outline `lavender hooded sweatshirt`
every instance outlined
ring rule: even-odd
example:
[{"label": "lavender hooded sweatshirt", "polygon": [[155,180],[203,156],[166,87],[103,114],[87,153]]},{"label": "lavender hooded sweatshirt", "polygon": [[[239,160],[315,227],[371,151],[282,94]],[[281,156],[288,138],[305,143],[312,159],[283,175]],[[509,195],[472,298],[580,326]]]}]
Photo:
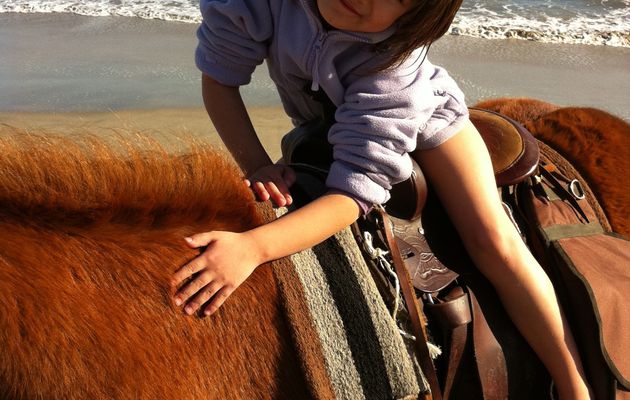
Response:
[{"label": "lavender hooded sweatshirt", "polygon": [[364,210],[372,204],[382,204],[388,200],[390,186],[408,178],[413,170],[408,152],[438,146],[459,131],[469,116],[463,94],[444,69],[433,65],[424,57],[423,49],[418,49],[402,66],[375,73],[369,73],[384,61],[371,50],[372,45],[388,38],[395,28],[379,33],[362,33],[324,29],[314,0],[201,0],[202,23],[197,33],[199,43],[196,52],[196,64],[201,71],[222,84],[236,86],[248,84],[255,67],[266,60],[271,78],[275,82],[285,110],[296,126],[320,117],[323,113],[322,106],[303,90],[312,81],[312,90],[322,89],[337,107],[334,122],[327,137],[333,148],[333,161],[326,183],[329,188],[347,193],[357,200]]}]

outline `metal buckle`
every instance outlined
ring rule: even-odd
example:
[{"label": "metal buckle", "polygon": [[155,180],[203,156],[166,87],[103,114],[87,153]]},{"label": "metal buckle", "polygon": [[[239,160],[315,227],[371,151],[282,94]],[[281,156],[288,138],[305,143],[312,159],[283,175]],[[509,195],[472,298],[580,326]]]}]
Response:
[{"label": "metal buckle", "polygon": [[569,184],[568,188],[570,192],[576,199],[581,200],[585,198],[585,192],[583,187],[581,184],[577,179],[573,179]]}]

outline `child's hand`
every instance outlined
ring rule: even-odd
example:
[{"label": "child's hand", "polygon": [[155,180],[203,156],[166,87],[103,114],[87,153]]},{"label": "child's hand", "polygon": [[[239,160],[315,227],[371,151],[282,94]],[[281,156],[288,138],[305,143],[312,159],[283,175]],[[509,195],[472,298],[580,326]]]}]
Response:
[{"label": "child's hand", "polygon": [[241,283],[249,276],[258,265],[265,261],[261,259],[260,252],[255,242],[247,234],[217,231],[194,235],[186,239],[187,244],[192,248],[207,246],[204,252],[177,271],[172,277],[171,285],[175,287],[188,278],[193,277],[191,281],[178,290],[174,298],[176,306],[186,304],[184,311],[189,315],[194,313],[203,305],[210,300],[204,309],[204,314],[209,315],[215,312]]},{"label": "child's hand", "polygon": [[271,199],[274,204],[279,207],[292,205],[292,198],[289,191],[289,187],[294,183],[296,178],[295,173],[290,167],[282,164],[273,164],[261,168],[244,181],[253,191],[256,197],[260,201],[266,201]]}]

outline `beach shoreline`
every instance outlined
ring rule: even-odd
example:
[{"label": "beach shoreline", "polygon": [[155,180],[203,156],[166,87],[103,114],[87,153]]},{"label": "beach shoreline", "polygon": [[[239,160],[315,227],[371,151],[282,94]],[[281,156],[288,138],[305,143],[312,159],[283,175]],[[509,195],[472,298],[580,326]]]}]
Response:
[{"label": "beach shoreline", "polygon": [[[78,135],[94,135],[100,137],[117,136],[130,137],[138,134],[153,138],[167,145],[182,137],[189,137],[220,149],[225,149],[204,108],[191,108],[134,109],[97,112],[0,112],[0,136],[14,134],[61,135],[65,136]],[[277,160],[281,157],[280,138],[293,127],[280,107],[250,107],[248,111],[262,143],[272,160]]]},{"label": "beach shoreline", "polygon": [[[0,124],[32,129],[71,131],[76,128],[100,130],[130,128],[145,131],[192,131],[194,135],[205,135],[215,144],[218,139],[204,111],[200,91],[200,73],[195,67],[193,54],[196,43],[194,24],[127,17],[90,17],[71,14],[27,14],[3,13],[0,19]],[[460,85],[470,106],[482,99],[501,97],[530,97],[566,106],[571,105],[599,108],[630,121],[630,48],[542,43],[515,39],[494,40],[448,35],[432,46],[429,57],[433,63],[444,66]],[[264,67],[257,68],[250,85],[241,89],[264,145],[276,156],[280,137],[291,125],[282,112],[279,99]]]}]

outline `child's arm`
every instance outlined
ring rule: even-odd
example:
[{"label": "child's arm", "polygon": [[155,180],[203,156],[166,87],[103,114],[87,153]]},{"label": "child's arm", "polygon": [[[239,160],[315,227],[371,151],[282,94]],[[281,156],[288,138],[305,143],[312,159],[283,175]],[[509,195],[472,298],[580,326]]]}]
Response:
[{"label": "child's arm", "polygon": [[[185,310],[190,315],[211,299],[204,311],[207,316],[217,310],[227,298],[260,264],[295,253],[319,243],[350,224],[359,216],[359,206],[353,198],[337,193],[329,193],[298,210],[270,223],[243,233],[223,232],[206,232],[187,238],[188,245],[194,248],[208,246],[204,252],[175,273],[172,278],[172,285],[177,286],[190,277],[196,276],[176,293],[175,298],[176,305],[187,303]],[[294,178],[288,168],[272,164],[257,137],[237,87],[224,86],[204,74],[202,81],[203,98],[207,111],[226,146],[253,183],[252,188],[260,200],[267,200],[270,196],[277,205],[290,204],[291,200],[288,189]]]},{"label": "child's arm", "polygon": [[212,298],[203,311],[207,315],[216,311],[233,291],[262,263],[289,255],[317,244],[344,228],[358,218],[360,211],[357,202],[344,194],[329,193],[299,209],[267,224],[242,233],[222,232],[211,232],[203,233],[187,238],[188,245],[194,248],[207,246],[206,251],[176,272],[172,279],[172,285],[176,286],[196,273],[194,279],[177,292],[175,299],[177,306],[187,302],[185,313],[192,314]]},{"label": "child's arm", "polygon": [[278,206],[290,205],[292,201],[288,189],[295,179],[292,170],[286,166],[273,164],[257,136],[241,97],[238,87],[224,86],[203,73],[202,80],[202,91],[205,107],[223,142],[244,172],[248,178],[246,182],[252,189],[259,200],[265,201],[271,199]]},{"label": "child's arm", "polygon": [[206,110],[222,140],[239,165],[248,176],[262,167],[272,163],[256,134],[237,87],[226,86],[203,74],[202,79],[202,94]]}]

